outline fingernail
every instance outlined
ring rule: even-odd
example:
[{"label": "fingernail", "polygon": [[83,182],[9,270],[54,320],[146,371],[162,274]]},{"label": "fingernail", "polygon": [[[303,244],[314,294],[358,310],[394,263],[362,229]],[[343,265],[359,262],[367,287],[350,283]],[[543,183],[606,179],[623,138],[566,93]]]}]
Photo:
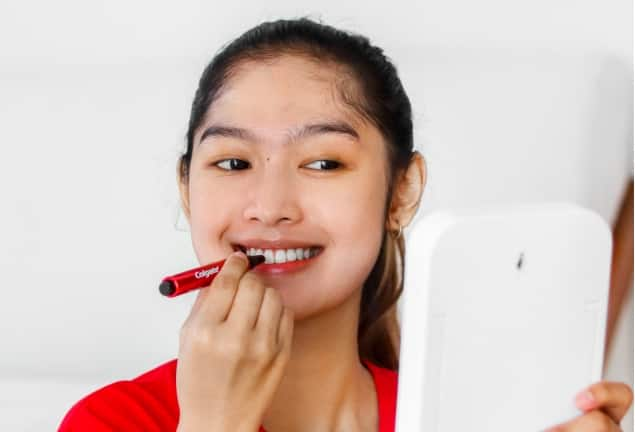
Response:
[{"label": "fingernail", "polygon": [[584,390],[577,395],[575,401],[577,407],[581,409],[586,410],[591,408],[595,405],[595,401],[591,392],[587,390]]}]

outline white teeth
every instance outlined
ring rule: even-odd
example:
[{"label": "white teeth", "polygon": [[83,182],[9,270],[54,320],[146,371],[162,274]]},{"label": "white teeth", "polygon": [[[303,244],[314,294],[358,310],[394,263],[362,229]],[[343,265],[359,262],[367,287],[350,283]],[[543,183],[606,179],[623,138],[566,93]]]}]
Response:
[{"label": "white teeth", "polygon": [[296,250],[294,249],[287,249],[286,252],[286,260],[289,261],[295,261],[296,259]]},{"label": "white teeth", "polygon": [[318,248],[314,248],[276,249],[278,250],[270,249],[247,248],[247,255],[265,255],[265,264],[283,263],[293,261],[305,259],[315,256],[318,252]]},{"label": "white teeth", "polygon": [[273,251],[269,249],[268,249],[264,251],[265,260],[265,264],[270,264],[274,263],[274,260]]},{"label": "white teeth", "polygon": [[275,263],[282,263],[286,262],[286,254],[285,250],[276,250],[275,253]]}]

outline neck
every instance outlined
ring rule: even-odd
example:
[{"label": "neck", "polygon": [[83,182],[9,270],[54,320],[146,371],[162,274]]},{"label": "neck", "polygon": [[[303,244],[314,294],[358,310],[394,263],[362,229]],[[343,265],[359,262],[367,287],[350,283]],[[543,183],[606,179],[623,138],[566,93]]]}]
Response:
[{"label": "neck", "polygon": [[271,403],[265,414],[262,424],[268,432],[287,431],[342,431],[377,430],[377,403],[374,384],[371,373],[363,366],[359,358],[357,337],[361,289],[356,294],[336,308],[319,315],[295,322],[291,354],[282,379]]}]

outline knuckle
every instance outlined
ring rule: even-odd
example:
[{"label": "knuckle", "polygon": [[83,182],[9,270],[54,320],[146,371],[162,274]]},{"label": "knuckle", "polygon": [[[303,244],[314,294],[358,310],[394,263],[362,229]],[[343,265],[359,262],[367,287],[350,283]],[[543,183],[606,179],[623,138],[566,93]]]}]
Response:
[{"label": "knuckle", "polygon": [[253,342],[251,351],[251,355],[253,360],[258,361],[268,361],[272,357],[273,351],[272,346],[271,348],[265,339],[260,338]]},{"label": "knuckle", "polygon": [[189,325],[181,327],[181,335],[183,342],[197,349],[206,350],[213,346],[213,342],[214,338],[210,329],[204,327]]},{"label": "knuckle", "polygon": [[226,338],[218,347],[219,350],[223,355],[233,359],[240,359],[244,357],[247,353],[247,349],[248,343],[245,336],[240,334],[238,334],[231,337]]}]

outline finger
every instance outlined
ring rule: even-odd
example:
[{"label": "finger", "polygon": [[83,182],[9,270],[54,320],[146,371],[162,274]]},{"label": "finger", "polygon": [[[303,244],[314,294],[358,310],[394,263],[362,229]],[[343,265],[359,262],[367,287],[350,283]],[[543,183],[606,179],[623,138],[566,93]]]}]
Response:
[{"label": "finger", "polygon": [[193,319],[200,316],[199,311],[202,304],[206,302],[206,298],[207,298],[211,290],[205,288],[210,288],[213,281],[208,285],[203,287],[197,291],[195,300],[190,310],[190,313],[187,320]]},{"label": "finger", "polygon": [[633,398],[633,392],[629,386],[624,383],[616,382],[601,381],[580,392],[576,397],[576,405],[585,412],[590,410],[599,409],[606,413],[613,421],[619,424],[631,405]]},{"label": "finger", "polygon": [[266,286],[262,303],[256,325],[257,337],[265,339],[270,347],[278,347],[278,334],[282,315],[284,310],[280,294],[275,288]]},{"label": "finger", "polygon": [[279,327],[277,333],[278,342],[276,351],[277,355],[275,356],[272,370],[277,374],[282,374],[291,356],[291,349],[293,337],[294,318],[294,314],[290,308],[283,307],[283,309]]},{"label": "finger", "polygon": [[205,289],[199,289],[197,293],[195,301],[192,306],[190,310],[190,312],[186,320],[186,322],[192,321],[191,320],[195,317],[199,315],[199,311],[202,303],[203,303],[204,299],[204,297],[209,290]]},{"label": "finger", "polygon": [[191,314],[195,314],[197,313],[201,306],[206,300],[205,300],[209,294],[210,293],[210,289],[204,289],[210,287],[211,283],[206,286],[205,286],[198,290],[195,301],[191,309]]},{"label": "finger", "polygon": [[231,324],[235,328],[243,332],[252,330],[255,326],[260,311],[265,289],[261,281],[254,273],[248,272],[242,276],[232,305],[226,320],[226,322]]},{"label": "finger", "polygon": [[280,322],[280,326],[278,332],[278,342],[280,346],[282,351],[288,352],[290,349],[292,338],[294,323],[294,314],[292,310],[286,307],[284,307],[283,313]]},{"label": "finger", "polygon": [[581,415],[570,421],[547,429],[543,432],[620,432],[621,428],[611,418],[601,411],[597,410],[594,410],[585,414]]},{"label": "finger", "polygon": [[218,323],[225,321],[229,313],[237,291],[240,279],[247,270],[248,266],[248,261],[246,255],[240,251],[232,254],[227,258],[220,271],[207,289],[201,289],[207,293],[198,293],[201,298],[200,309],[200,313],[213,322]]}]

